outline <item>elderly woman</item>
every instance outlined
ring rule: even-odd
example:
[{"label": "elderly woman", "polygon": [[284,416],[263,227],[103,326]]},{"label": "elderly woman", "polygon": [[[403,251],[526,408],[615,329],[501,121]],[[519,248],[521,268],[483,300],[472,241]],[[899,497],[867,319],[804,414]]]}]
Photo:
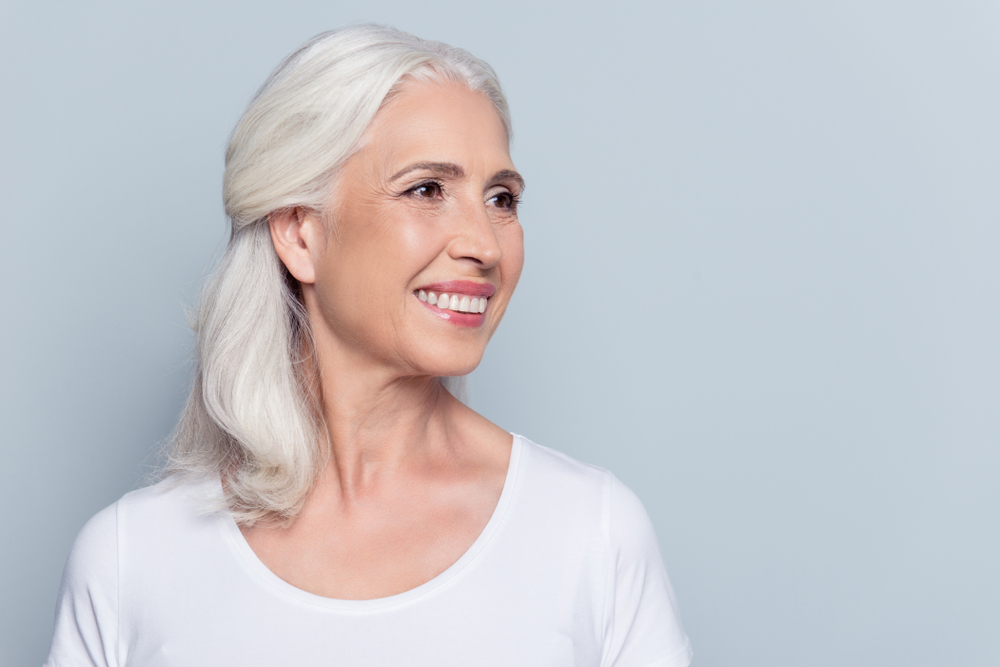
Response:
[{"label": "elderly woman", "polygon": [[273,665],[682,666],[692,657],[650,522],[637,497],[606,470],[582,464],[497,427],[458,400],[447,388],[476,367],[511,298],[522,268],[523,248],[517,210],[524,183],[509,157],[510,123],[507,104],[491,68],[464,51],[380,26],[362,26],[320,35],[285,60],[261,88],[233,133],[226,157],[224,196],[232,237],[199,307],[197,376],[172,446],[168,475],[158,484],[129,494],[94,517],[79,535],[66,566],[48,665]]}]

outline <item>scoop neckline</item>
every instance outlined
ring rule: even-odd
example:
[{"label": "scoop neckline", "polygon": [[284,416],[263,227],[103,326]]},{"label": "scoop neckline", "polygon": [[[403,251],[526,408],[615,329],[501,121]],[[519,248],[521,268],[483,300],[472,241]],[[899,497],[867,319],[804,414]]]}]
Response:
[{"label": "scoop neckline", "polygon": [[[416,601],[443,586],[467,569],[483,552],[503,522],[514,492],[523,445],[523,436],[511,433],[513,439],[510,458],[501,494],[490,518],[480,534],[464,554],[445,570],[430,580],[407,591],[386,597],[360,600],[329,598],[308,592],[285,581],[272,572],[259,558],[249,545],[231,514],[227,512],[222,513],[222,528],[227,540],[251,575],[274,593],[298,603],[323,609],[353,612],[365,612],[386,610]],[[220,480],[218,488],[220,495],[222,491]]]}]

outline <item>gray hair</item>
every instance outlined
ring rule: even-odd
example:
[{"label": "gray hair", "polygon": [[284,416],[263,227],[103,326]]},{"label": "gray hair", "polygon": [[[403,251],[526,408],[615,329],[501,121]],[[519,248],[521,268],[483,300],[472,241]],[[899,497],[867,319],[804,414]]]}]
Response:
[{"label": "gray hair", "polygon": [[[285,59],[260,88],[234,129],[227,149],[223,193],[225,209],[231,223],[231,236],[223,257],[205,286],[196,316],[197,364],[192,390],[170,445],[167,472],[222,476],[227,486],[226,507],[241,523],[250,524],[264,517],[294,518],[325,462],[326,434],[317,403],[305,388],[303,368],[312,363],[311,328],[295,282],[277,256],[270,237],[268,215],[297,206],[324,214],[329,203],[333,180],[343,163],[360,148],[361,139],[383,103],[398,91],[403,80],[449,81],[485,94],[495,106],[510,139],[511,127],[507,102],[491,66],[462,50],[380,25],[360,25],[320,34]],[[463,389],[462,383],[445,382],[455,394]]]}]

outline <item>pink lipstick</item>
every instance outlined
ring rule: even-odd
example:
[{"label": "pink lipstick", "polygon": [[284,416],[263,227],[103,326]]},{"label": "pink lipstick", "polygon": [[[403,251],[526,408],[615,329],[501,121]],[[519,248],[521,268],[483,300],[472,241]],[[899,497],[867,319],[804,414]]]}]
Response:
[{"label": "pink lipstick", "polygon": [[495,293],[495,288],[492,284],[461,280],[451,280],[425,285],[413,291],[414,295],[423,305],[440,318],[460,326],[477,327],[483,324],[490,297]]}]

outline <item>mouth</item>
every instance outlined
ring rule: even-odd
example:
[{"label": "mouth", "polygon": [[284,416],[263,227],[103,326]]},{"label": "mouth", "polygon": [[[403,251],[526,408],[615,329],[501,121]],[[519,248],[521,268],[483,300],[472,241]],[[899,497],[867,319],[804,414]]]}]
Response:
[{"label": "mouth", "polygon": [[495,288],[490,283],[477,283],[470,281],[448,281],[425,286],[413,291],[414,296],[436,313],[460,324],[454,314],[460,314],[467,315],[461,320],[468,319],[471,314],[476,322],[471,321],[467,324],[480,324],[484,318],[483,314],[488,308],[490,299],[495,292]]},{"label": "mouth", "polygon": [[419,300],[440,309],[464,313],[484,313],[488,305],[488,298],[471,296],[455,292],[449,293],[444,292],[440,294],[433,291],[426,291],[422,289],[416,291],[415,294]]}]

